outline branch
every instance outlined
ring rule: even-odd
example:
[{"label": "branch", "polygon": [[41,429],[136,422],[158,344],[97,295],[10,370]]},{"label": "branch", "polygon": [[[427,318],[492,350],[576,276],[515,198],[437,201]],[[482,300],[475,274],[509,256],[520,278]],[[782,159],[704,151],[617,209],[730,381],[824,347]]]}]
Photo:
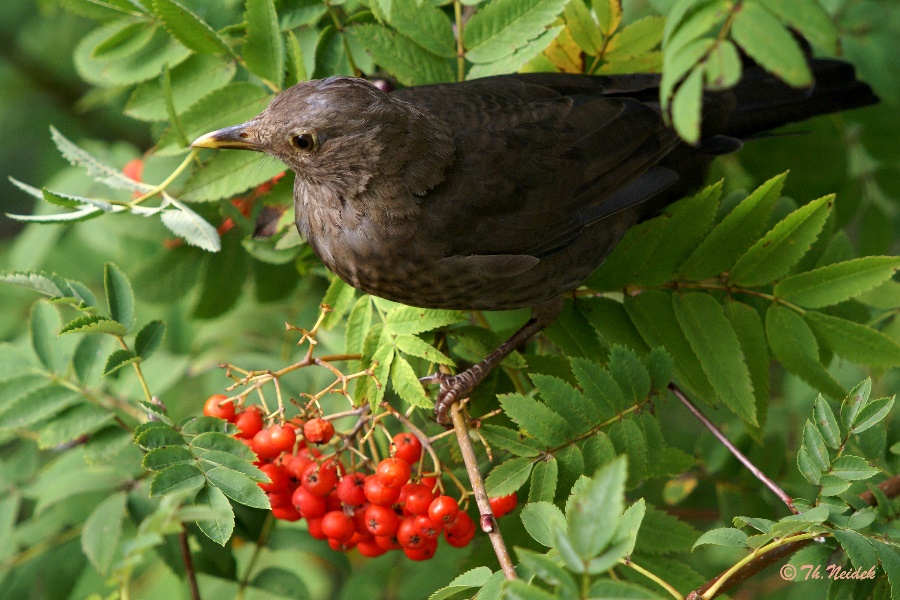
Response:
[{"label": "branch", "polygon": [[792,513],[797,514],[798,512],[793,505],[793,499],[754,464],[736,447],[730,441],[718,427],[709,420],[675,384],[670,384],[669,388],[673,393],[688,409],[732,454],[740,462],[758,479],[789,507]]},{"label": "branch", "polygon": [[469,434],[466,418],[461,412],[459,403],[453,403],[449,410],[456,434],[458,443],[463,457],[475,499],[480,512],[480,524],[482,529],[488,536],[506,579],[510,580],[517,579],[513,564],[490,506],[484,485],[483,479],[478,468],[477,461]]},{"label": "branch", "polygon": [[186,529],[182,523],[182,527],[178,534],[179,543],[183,562],[192,600],[200,600],[200,596],[196,576],[188,543],[188,538]]}]

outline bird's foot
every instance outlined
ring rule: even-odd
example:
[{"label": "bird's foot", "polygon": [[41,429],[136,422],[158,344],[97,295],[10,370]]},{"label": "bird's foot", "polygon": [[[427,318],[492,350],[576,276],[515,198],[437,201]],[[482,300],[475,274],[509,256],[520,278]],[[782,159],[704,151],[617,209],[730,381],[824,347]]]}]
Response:
[{"label": "bird's foot", "polygon": [[442,425],[447,425],[450,421],[448,411],[453,404],[466,397],[483,377],[479,365],[474,366],[454,376],[439,374],[433,376],[440,384],[440,388],[434,409],[437,422]]}]

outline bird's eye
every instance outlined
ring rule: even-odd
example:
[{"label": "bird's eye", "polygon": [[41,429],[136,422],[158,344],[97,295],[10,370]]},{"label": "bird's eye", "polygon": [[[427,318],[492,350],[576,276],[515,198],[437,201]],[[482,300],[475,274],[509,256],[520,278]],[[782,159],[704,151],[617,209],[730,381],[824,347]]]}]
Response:
[{"label": "bird's eye", "polygon": [[316,151],[318,144],[317,136],[313,133],[303,133],[294,136],[291,141],[294,146],[298,149],[307,152]]}]

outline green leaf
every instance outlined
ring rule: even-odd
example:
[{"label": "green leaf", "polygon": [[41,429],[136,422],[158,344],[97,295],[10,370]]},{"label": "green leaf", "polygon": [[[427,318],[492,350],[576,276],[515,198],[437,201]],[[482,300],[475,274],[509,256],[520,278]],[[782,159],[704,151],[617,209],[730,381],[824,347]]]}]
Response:
[{"label": "green leaf", "polygon": [[347,321],[345,335],[345,352],[350,353],[362,353],[364,339],[371,323],[373,308],[371,299],[368,295],[364,295],[357,299],[351,311]]},{"label": "green leaf", "polygon": [[806,447],[802,446],[798,451],[797,460],[798,469],[805,479],[814,485],[819,485],[821,481],[822,477],[821,469],[816,464]]},{"label": "green leaf", "polygon": [[875,549],[870,541],[862,535],[854,531],[835,529],[833,534],[849,557],[854,567],[861,569],[865,571],[872,567],[876,564],[877,557]]},{"label": "green leaf", "polygon": [[812,421],[807,420],[803,429],[803,440],[801,448],[806,450],[815,467],[820,471],[824,472],[830,468],[830,458],[822,435]]},{"label": "green leaf", "polygon": [[563,13],[566,25],[573,39],[578,45],[582,51],[591,56],[597,56],[603,49],[603,35],[583,0],[571,0],[566,6]]},{"label": "green leaf", "polygon": [[502,497],[513,493],[523,486],[531,474],[534,461],[529,458],[517,457],[506,461],[491,470],[485,481],[486,490],[489,497]]},{"label": "green leaf", "polygon": [[549,502],[530,502],[521,510],[520,517],[526,530],[533,539],[545,547],[551,547],[555,546],[553,530],[557,529],[563,531],[566,527],[566,520],[561,510],[555,505]]},{"label": "green leaf", "polygon": [[105,333],[117,336],[121,336],[126,334],[126,329],[124,325],[107,317],[95,315],[87,315],[77,318],[71,321],[62,327],[59,332],[60,335],[67,333]]},{"label": "green leaf", "polygon": [[[217,56],[205,55],[195,55],[170,71],[171,100],[176,113],[180,114],[202,97],[228,84],[233,78],[236,72],[235,62]],[[140,84],[130,96],[124,110],[128,116],[145,121],[165,121],[169,119],[161,83],[158,78]]]},{"label": "green leaf", "polygon": [[464,313],[457,311],[453,311],[433,309],[424,309],[405,306],[399,306],[388,311],[385,321],[385,328],[395,335],[409,334],[414,335],[463,321],[465,317]]},{"label": "green leaf", "polygon": [[171,426],[160,421],[150,421],[137,426],[133,432],[134,442],[142,448],[148,450],[169,446],[185,445],[185,441],[182,435]]},{"label": "green leaf", "polygon": [[523,46],[519,47],[513,52],[497,60],[473,65],[466,75],[468,80],[518,71],[548,47],[564,28],[560,25],[549,29]]},{"label": "green leaf", "polygon": [[611,350],[608,366],[610,372],[622,391],[627,405],[635,404],[646,399],[651,391],[651,385],[649,373],[643,363],[633,351],[622,346],[614,345]]},{"label": "green leaf", "polygon": [[211,484],[218,488],[227,496],[238,503],[255,508],[266,509],[270,508],[268,497],[256,483],[245,474],[223,467],[216,467],[206,472],[206,476]]},{"label": "green leaf", "polygon": [[479,431],[480,435],[486,439],[490,445],[499,447],[518,456],[535,457],[544,451],[545,447],[533,439],[520,434],[508,428],[492,424],[483,424]]},{"label": "green leaf", "polygon": [[507,416],[515,422],[526,432],[548,447],[555,447],[563,445],[566,441],[575,437],[571,424],[545,405],[532,397],[527,397],[520,394],[507,394],[499,396],[500,404]]},{"label": "green leaf", "polygon": [[284,78],[284,46],[278,23],[278,17],[273,0],[247,0],[244,19],[247,24],[247,35],[243,48],[244,59],[249,70],[264,80],[273,84],[280,89]]},{"label": "green leaf", "polygon": [[65,279],[53,273],[35,272],[13,272],[8,271],[0,273],[0,281],[17,285],[33,290],[50,297],[54,301],[61,301],[72,298],[72,304],[81,309],[96,305],[96,300],[87,288],[77,282]]},{"label": "green leaf", "polygon": [[203,319],[209,319],[217,317],[232,309],[242,294],[249,268],[249,258],[241,245],[239,236],[233,234],[224,238],[223,242],[222,251],[209,257],[202,272],[201,292],[193,310],[193,317]]},{"label": "green leaf", "polygon": [[837,28],[833,19],[818,0],[793,0],[778,2],[770,2],[766,4],[767,8],[777,15],[779,19],[801,34],[815,46],[829,54],[839,53],[839,42]]},{"label": "green leaf", "polygon": [[740,55],[735,45],[728,40],[723,40],[715,45],[706,60],[704,65],[706,89],[711,90],[725,90],[733,87],[740,81],[742,74],[742,65]]},{"label": "green leaf", "polygon": [[879,470],[873,467],[863,458],[850,455],[845,455],[835,459],[831,469],[831,474],[844,479],[852,481],[863,480],[868,479],[879,473]]},{"label": "green leaf", "polygon": [[830,407],[824,397],[820,394],[815,401],[814,410],[814,414],[815,422],[827,446],[833,449],[839,449],[841,442],[840,428]]},{"label": "green leaf", "polygon": [[655,555],[666,554],[673,552],[685,552],[690,550],[694,542],[698,538],[699,532],[683,521],[659,509],[649,506],[646,510],[638,535],[636,547],[638,552]]},{"label": "green leaf", "polygon": [[871,542],[874,547],[879,560],[891,586],[892,596],[892,600],[896,600],[900,592],[900,556],[898,556],[898,552],[894,547],[879,540],[872,540]]},{"label": "green leaf", "polygon": [[388,12],[382,17],[403,36],[408,38],[421,48],[434,55],[445,58],[456,59],[456,45],[449,16],[431,3],[397,2],[398,1],[380,3],[376,1],[373,5],[373,12],[377,11],[376,7],[382,7]]},{"label": "green leaf", "polygon": [[782,363],[784,367],[829,397],[836,399],[843,398],[846,392],[819,361],[818,343],[813,333],[802,317],[785,307],[772,304],[766,312],[766,333],[770,348],[775,357]]},{"label": "green leaf", "polygon": [[829,195],[804,205],[787,216],[739,258],[730,273],[729,282],[734,285],[750,287],[766,284],[784,275],[804,256],[818,236],[831,211],[834,201],[834,195]]},{"label": "green leaf", "polygon": [[230,48],[212,27],[191,11],[173,0],[151,0],[149,8],[159,17],[166,29],[171,35],[185,46],[196,52],[203,54],[231,53]]},{"label": "green leaf", "polygon": [[141,464],[143,468],[153,471],[160,471],[176,464],[192,464],[195,460],[194,455],[186,447],[177,445],[153,448],[145,454]]},{"label": "green leaf", "polygon": [[98,504],[85,521],[81,534],[81,546],[84,553],[98,572],[106,574],[118,550],[121,537],[127,497],[126,492],[118,492],[111,495]]},{"label": "green leaf", "polygon": [[467,59],[474,63],[486,63],[495,61],[511,54],[544,31],[564,9],[568,0],[495,0],[474,14],[465,25],[464,36]]},{"label": "green leaf", "polygon": [[503,588],[503,596],[504,600],[556,600],[557,597],[537,587],[534,587],[520,580],[513,580],[506,582]]},{"label": "green leaf", "polygon": [[390,378],[393,388],[402,399],[410,405],[425,408],[432,408],[434,404],[431,398],[429,398],[414,371],[408,361],[401,356],[395,354],[392,362],[390,371],[391,375]]},{"label": "green leaf", "polygon": [[151,186],[137,182],[124,175],[122,172],[107,165],[63,136],[58,130],[51,126],[51,137],[61,154],[73,165],[85,169],[89,176],[111,187],[144,193],[152,189]]},{"label": "green leaf", "polygon": [[619,27],[622,17],[622,6],[620,0],[592,0],[592,4],[594,12],[597,17],[597,20],[604,37],[609,37]]},{"label": "green leaf", "polygon": [[226,544],[233,532],[235,521],[231,505],[224,493],[217,487],[207,484],[196,494],[193,505],[209,507],[216,518],[209,520],[197,520],[196,523],[200,530],[212,540],[222,546]]},{"label": "green leaf", "polygon": [[105,343],[108,339],[100,336],[85,336],[78,342],[72,359],[72,363],[74,370],[79,382],[86,386],[90,385],[96,382],[100,375],[100,368],[105,354],[103,350]]},{"label": "green leaf", "polygon": [[752,425],[758,425],[755,408],[755,399],[749,373],[738,338],[733,326],[726,318],[722,308],[712,296],[703,293],[673,294],[674,312],[680,326],[720,399],[727,406],[744,421]]},{"label": "green leaf", "polygon": [[624,508],[624,498],[627,464],[625,457],[618,457],[610,463],[601,468],[590,480],[587,486],[580,490],[567,505],[566,516],[569,534],[573,547],[580,557],[586,561],[598,555],[610,542],[613,538]]},{"label": "green leaf", "polygon": [[191,446],[195,451],[200,450],[211,450],[220,451],[232,454],[246,461],[256,461],[257,458],[254,452],[244,444],[231,436],[215,432],[208,432],[196,436],[191,442]]},{"label": "green leaf", "polygon": [[757,311],[748,305],[728,298],[724,303],[725,313],[737,335],[749,373],[755,400],[756,417],[760,427],[764,427],[768,410],[769,400],[769,372],[771,361],[763,324]]},{"label": "green leaf", "polygon": [[604,57],[612,61],[617,56],[624,56],[641,54],[659,46],[662,40],[665,17],[657,15],[651,15],[637,20],[621,29],[609,40]]},{"label": "green leaf", "polygon": [[819,482],[821,488],[819,493],[820,497],[837,496],[848,490],[850,486],[850,482],[842,478],[829,474],[823,474]]},{"label": "green leaf", "polygon": [[108,465],[114,460],[127,448],[133,448],[132,435],[117,426],[107,427],[93,434],[84,445],[83,458],[88,465]]},{"label": "green leaf", "polygon": [[111,319],[121,323],[126,329],[126,333],[134,323],[134,299],[131,285],[124,273],[114,263],[106,262],[104,269],[104,286]]},{"label": "green leaf", "polygon": [[558,465],[557,461],[553,456],[549,456],[547,459],[538,461],[535,465],[532,472],[528,498],[528,502],[539,502],[541,501],[552,502],[556,494],[558,475]]},{"label": "green leaf", "polygon": [[804,53],[789,31],[781,24],[775,16],[761,4],[752,0],[748,0],[741,5],[741,10],[736,12],[731,29],[731,35],[735,42],[757,63],[793,87],[810,87],[813,83],[813,79]]},{"label": "green leaf", "polygon": [[641,498],[626,509],[619,521],[615,537],[612,542],[614,546],[625,543],[624,555],[629,555],[633,552],[640,527],[646,512],[646,504],[645,499]]},{"label": "green leaf", "polygon": [[263,590],[281,598],[294,598],[298,600],[308,600],[310,596],[303,580],[294,571],[279,567],[266,567],[255,573],[250,582],[251,587]]},{"label": "green leaf", "polygon": [[155,26],[145,20],[131,21],[129,22],[122,22],[124,26],[111,32],[107,38],[97,44],[91,52],[91,58],[102,60],[116,60],[125,58],[139,51],[150,42],[155,32]]},{"label": "green leaf", "polygon": [[[221,152],[205,163],[203,169],[195,172],[186,182],[181,196],[184,200],[192,202],[207,202],[229,198],[261,184],[284,171],[284,164],[262,154],[250,152]],[[199,245],[204,249],[213,244]],[[206,237],[212,239],[213,235],[207,232]],[[162,214],[167,215],[170,211]]]},{"label": "green leaf", "polygon": [[539,373],[533,373],[530,377],[542,399],[551,409],[573,425],[573,430],[579,434],[588,430],[594,423],[594,418],[590,410],[590,402],[583,394],[561,379],[556,377]]},{"label": "green leaf", "polygon": [[562,585],[564,590],[572,597],[577,597],[578,591],[578,587],[573,577],[562,567],[558,564],[557,560],[536,552],[522,548],[515,547],[515,551],[520,563],[526,567],[537,576],[551,585]]},{"label": "green leaf", "polygon": [[103,374],[105,376],[109,375],[129,364],[135,363],[140,361],[139,357],[135,356],[131,350],[123,349],[117,349],[108,356],[104,367]]},{"label": "green leaf", "polygon": [[863,408],[868,404],[871,391],[872,383],[871,379],[867,378],[855,386],[850,392],[844,400],[841,407],[841,420],[845,427],[849,430],[853,429]]},{"label": "green leaf", "polygon": [[29,322],[32,347],[43,366],[52,373],[60,373],[63,368],[63,360],[62,352],[57,339],[57,332],[61,324],[59,313],[56,308],[45,302],[38,302],[33,305]]},{"label": "green leaf", "polygon": [[263,472],[247,460],[236,456],[226,451],[212,450],[204,450],[197,453],[197,457],[200,461],[202,469],[207,470],[212,464],[213,468],[222,467],[242,474],[249,478],[255,482],[269,482],[270,478]]},{"label": "green leaf", "polygon": [[354,302],[356,292],[354,288],[337,277],[334,277],[326,292],[321,304],[326,305],[332,309],[331,312],[327,313],[321,325],[325,329],[331,329],[342,319],[351,308]]},{"label": "green leaf", "polygon": [[889,280],[900,266],[900,257],[882,256],[871,256],[825,266],[786,278],[778,283],[774,289],[774,294],[783,299],[806,308],[817,308],[834,305],[854,297]]},{"label": "green leaf", "polygon": [[718,528],[703,533],[693,545],[692,550],[702,545],[716,545],[721,546],[747,548],[748,546],[747,541],[748,537],[745,533],[737,529],[731,528]]},{"label": "green leaf", "polygon": [[73,442],[82,437],[90,434],[112,420],[113,416],[109,411],[92,404],[82,403],[68,408],[50,420],[41,428],[38,439],[38,446],[42,449],[48,449]]},{"label": "green leaf", "polygon": [[155,320],[146,324],[138,333],[135,340],[134,349],[136,355],[145,361],[157,349],[164,339],[166,331],[166,325],[163,321]]},{"label": "green leaf", "polygon": [[874,367],[890,368],[900,365],[900,344],[881,332],[867,327],[861,324],[814,311],[808,311],[802,316],[823,343],[840,356],[856,363]]},{"label": "green leaf", "polygon": [[[456,597],[458,593],[471,588],[476,587],[480,588],[486,584],[491,577],[492,573],[489,568],[483,566],[472,569],[463,573],[455,578],[446,586],[436,591],[428,597],[428,600],[446,600],[450,598]],[[485,593],[482,588],[481,593]]]},{"label": "green leaf", "polygon": [[578,303],[564,303],[563,311],[553,324],[543,330],[542,334],[548,338],[566,357],[583,357],[599,362],[605,361],[607,357],[602,343]]},{"label": "green leaf", "polygon": [[4,402],[0,411],[0,429],[17,429],[30,427],[35,424],[45,421],[69,407],[82,401],[82,396],[78,392],[54,384],[36,388],[11,398],[3,398]]},{"label": "green leaf", "polygon": [[895,397],[891,396],[874,400],[868,403],[859,414],[852,429],[852,433],[858,434],[868,429],[881,422],[890,413],[894,403]]},{"label": "green leaf", "polygon": [[660,244],[666,229],[665,219],[656,218],[639,224],[629,229],[601,266],[588,281],[589,287],[601,290],[620,290],[634,281],[638,274],[644,271],[656,246]]},{"label": "green leaf", "polygon": [[596,420],[604,420],[610,418],[629,404],[620,387],[609,371],[590,361],[581,358],[573,357],[570,361],[571,368],[586,398],[591,402]]},{"label": "green leaf", "polygon": [[582,453],[584,461],[584,472],[588,474],[593,474],[602,466],[612,461],[616,455],[615,449],[612,442],[606,433],[600,431],[586,440],[582,445]]},{"label": "green leaf", "polygon": [[736,206],[731,211],[706,237],[695,249],[680,267],[679,272],[681,277],[697,280],[705,279],[719,274],[729,269],[739,257],[749,249],[763,232],[769,221],[772,210],[781,193],[787,173],[783,173],[765,182]]},{"label": "green leaf", "polygon": [[629,470],[629,487],[632,487],[647,478],[648,460],[648,453],[646,441],[643,433],[633,419],[625,419],[613,425],[608,432],[615,446],[618,454],[627,454]]},{"label": "green leaf", "polygon": [[398,349],[407,354],[427,360],[428,362],[450,366],[455,366],[454,362],[444,354],[429,344],[417,337],[412,335],[405,334],[397,336],[394,340],[394,343]]},{"label": "green leaf", "polygon": [[175,464],[155,474],[150,486],[150,497],[156,496],[181,493],[199,489],[205,482],[204,474],[198,467],[188,464]]}]

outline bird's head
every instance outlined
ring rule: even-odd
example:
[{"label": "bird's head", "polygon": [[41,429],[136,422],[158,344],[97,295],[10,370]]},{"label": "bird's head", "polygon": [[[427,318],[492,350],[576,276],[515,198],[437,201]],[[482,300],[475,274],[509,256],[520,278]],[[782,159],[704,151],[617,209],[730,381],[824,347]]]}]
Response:
[{"label": "bird's head", "polygon": [[[365,80],[345,77],[331,77],[326,79],[302,82],[280,93],[263,112],[247,122],[205,134],[192,143],[193,148],[242,149],[263,152],[285,162],[299,177],[314,185],[336,186],[341,194],[353,195],[362,191],[373,177],[384,170],[382,161],[402,164],[407,157],[411,122],[424,119],[414,107],[393,98]],[[428,154],[423,149],[419,156]]]}]

